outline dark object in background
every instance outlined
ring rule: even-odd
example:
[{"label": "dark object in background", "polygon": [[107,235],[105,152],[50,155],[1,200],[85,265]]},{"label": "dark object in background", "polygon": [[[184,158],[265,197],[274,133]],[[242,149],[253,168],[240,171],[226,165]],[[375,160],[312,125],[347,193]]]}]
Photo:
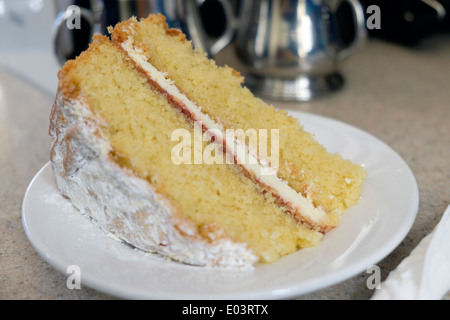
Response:
[{"label": "dark object in background", "polygon": [[450,32],[450,0],[359,0],[364,7],[367,13],[367,6],[376,5],[380,8],[381,14],[381,29],[368,30],[370,36],[402,44],[408,46],[415,46],[422,40],[433,35],[446,32]]},{"label": "dark object in background", "polygon": [[[81,52],[87,49],[89,43],[92,36],[90,23],[80,16],[80,29],[74,29],[70,30],[66,28],[64,29],[65,35],[61,35],[64,37],[70,37],[72,42],[72,49],[65,52],[65,60],[73,59],[77,57]],[[92,4],[90,0],[76,0],[73,4],[81,8],[85,8],[90,9]]]},{"label": "dark object in background", "polygon": [[227,23],[225,14],[222,5],[216,0],[206,0],[200,7],[200,15],[202,19],[202,23],[204,27],[206,32],[209,36],[217,38],[221,36],[225,29],[226,23]]}]

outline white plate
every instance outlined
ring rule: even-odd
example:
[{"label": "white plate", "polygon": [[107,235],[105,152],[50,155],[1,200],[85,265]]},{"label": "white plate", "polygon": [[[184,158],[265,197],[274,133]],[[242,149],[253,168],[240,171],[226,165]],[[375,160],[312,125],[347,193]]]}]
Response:
[{"label": "white plate", "polygon": [[39,254],[58,270],[68,276],[67,267],[75,264],[81,270],[81,284],[118,297],[136,299],[273,299],[290,298],[335,284],[362,272],[388,255],[402,240],[411,228],[417,213],[419,196],[416,181],[410,169],[397,153],[376,138],[358,129],[338,121],[302,112],[291,112],[330,152],[339,152],[343,157],[364,165],[368,173],[360,202],[345,213],[340,226],[326,235],[319,247],[302,250],[281,259],[274,264],[258,265],[252,270],[215,270],[183,265],[168,261],[158,256],[143,253],[113,239],[98,229],[84,216],[77,213],[70,204],[58,194],[50,164],[43,167],[32,181],[24,197],[22,213],[24,228],[32,244]]}]

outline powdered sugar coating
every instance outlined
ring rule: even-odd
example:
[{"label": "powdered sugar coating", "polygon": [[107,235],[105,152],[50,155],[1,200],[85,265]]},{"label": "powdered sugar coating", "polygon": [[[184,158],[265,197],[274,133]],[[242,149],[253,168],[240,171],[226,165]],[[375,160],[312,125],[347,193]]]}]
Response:
[{"label": "powdered sugar coating", "polygon": [[109,156],[111,145],[102,135],[99,126],[103,121],[93,115],[87,103],[80,100],[71,100],[63,96],[60,89],[56,97],[51,116],[50,133],[52,140],[51,162],[59,189],[81,213],[93,218],[100,228],[115,235],[120,239],[144,251],[158,253],[177,261],[193,265],[217,267],[235,267],[244,268],[253,266],[259,259],[245,244],[225,239],[207,240],[199,235],[194,225],[178,214],[168,201],[154,191],[153,187],[145,180],[138,178],[132,173],[116,164]]}]

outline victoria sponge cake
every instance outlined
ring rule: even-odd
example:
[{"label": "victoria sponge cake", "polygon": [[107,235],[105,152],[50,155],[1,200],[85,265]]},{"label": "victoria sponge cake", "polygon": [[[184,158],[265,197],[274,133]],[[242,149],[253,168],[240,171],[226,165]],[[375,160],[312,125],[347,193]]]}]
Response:
[{"label": "victoria sponge cake", "polygon": [[80,212],[90,217],[102,229],[141,250],[157,253],[173,260],[192,265],[219,267],[244,267],[273,262],[300,249],[318,245],[325,234],[339,225],[340,216],[360,199],[365,172],[361,166],[328,151],[292,117],[257,98],[246,88],[243,77],[231,67],[220,67],[192,45],[180,31],[168,28],[163,15],[151,15],[143,20],[132,18],[109,29],[110,37],[96,35],[89,48],[74,60],[68,61],[60,71],[58,90],[50,118],[50,134],[52,138],[51,161],[59,189]]}]

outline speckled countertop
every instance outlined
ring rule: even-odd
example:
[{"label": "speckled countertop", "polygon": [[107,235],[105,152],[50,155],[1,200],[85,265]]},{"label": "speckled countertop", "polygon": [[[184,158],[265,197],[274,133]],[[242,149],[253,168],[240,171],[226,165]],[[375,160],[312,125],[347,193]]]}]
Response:
[{"label": "speckled countertop", "polygon": [[[420,203],[417,218],[408,235],[394,251],[378,263],[383,281],[387,276],[434,227],[450,202],[450,36],[429,39],[418,48],[413,50],[373,39],[362,49],[340,66],[347,81],[345,88],[332,96],[307,103],[273,102],[277,107],[314,113],[344,121],[372,134],[392,147],[406,162],[414,173],[419,187]],[[80,290],[69,290],[66,286],[66,276],[55,270],[36,253],[26,236],[22,225],[21,214],[22,200],[27,187],[36,172],[48,161],[49,145],[50,141],[47,133],[49,112],[54,98],[6,69],[0,69],[0,299],[108,299],[112,297],[85,287]],[[299,299],[369,299],[373,293],[366,285],[368,274],[361,273],[337,285],[299,297]]]}]

